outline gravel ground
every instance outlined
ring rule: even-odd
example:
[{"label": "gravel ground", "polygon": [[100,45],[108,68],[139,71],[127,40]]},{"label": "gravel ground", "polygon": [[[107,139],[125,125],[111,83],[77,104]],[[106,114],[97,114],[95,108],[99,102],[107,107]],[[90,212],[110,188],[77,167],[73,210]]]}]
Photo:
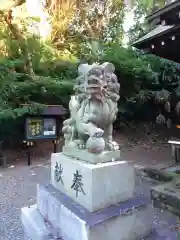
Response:
[{"label": "gravel ground", "polygon": [[37,183],[48,183],[49,177],[49,168],[48,162],[30,167],[24,166],[20,166],[12,167],[5,169],[0,169],[0,240],[22,240],[23,238],[22,233],[22,229],[20,219],[20,212],[22,207],[31,205],[36,203],[36,187]]},{"label": "gravel ground", "polygon": [[[31,205],[36,203],[36,187],[37,183],[48,183],[49,179],[49,161],[42,161],[30,167],[26,166],[22,166],[21,164],[7,168],[1,168],[0,171],[0,240],[23,240],[23,233],[20,220],[20,211],[23,206]],[[180,237],[173,235],[171,237],[171,231],[177,231],[178,225],[177,219],[169,213],[157,211],[155,211],[153,220],[155,228],[159,230],[161,236],[157,238],[157,237],[148,238],[148,240],[158,240],[162,239],[167,240],[171,240],[180,239]],[[139,190],[141,194],[148,194],[151,184],[143,181],[143,182],[139,180],[139,184],[141,183]],[[167,234],[167,238],[163,236]]]}]

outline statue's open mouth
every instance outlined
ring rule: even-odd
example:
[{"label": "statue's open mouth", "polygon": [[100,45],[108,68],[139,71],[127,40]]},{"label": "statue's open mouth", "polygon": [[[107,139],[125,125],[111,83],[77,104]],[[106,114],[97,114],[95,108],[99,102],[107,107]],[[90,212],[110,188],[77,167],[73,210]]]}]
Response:
[{"label": "statue's open mouth", "polygon": [[92,95],[96,94],[94,95],[99,94],[101,95],[101,91],[102,93],[101,88],[98,84],[98,86],[96,85],[88,85],[86,89],[86,92],[91,95]]},{"label": "statue's open mouth", "polygon": [[90,76],[88,79],[87,84],[90,85],[100,85],[100,79],[95,76]]},{"label": "statue's open mouth", "polygon": [[94,96],[95,95],[102,95],[102,92],[101,79],[95,76],[89,76],[88,80],[87,81],[86,89],[87,93]]}]

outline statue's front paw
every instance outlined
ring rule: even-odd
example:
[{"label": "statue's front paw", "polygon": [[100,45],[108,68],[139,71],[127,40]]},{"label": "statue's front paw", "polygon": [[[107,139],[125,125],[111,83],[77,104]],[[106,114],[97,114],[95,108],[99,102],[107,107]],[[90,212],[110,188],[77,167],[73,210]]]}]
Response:
[{"label": "statue's front paw", "polygon": [[79,149],[85,149],[86,147],[85,142],[82,140],[76,140],[78,150]]},{"label": "statue's front paw", "polygon": [[80,149],[85,149],[86,147],[86,145],[84,144],[79,144],[78,147]]},{"label": "statue's front paw", "polygon": [[102,129],[98,128],[97,129],[94,133],[92,133],[91,137],[94,137],[99,138],[103,136],[104,132]]},{"label": "statue's front paw", "polygon": [[113,151],[119,150],[119,144],[118,144],[114,141],[110,141],[112,142],[108,142],[107,145],[108,150]]}]

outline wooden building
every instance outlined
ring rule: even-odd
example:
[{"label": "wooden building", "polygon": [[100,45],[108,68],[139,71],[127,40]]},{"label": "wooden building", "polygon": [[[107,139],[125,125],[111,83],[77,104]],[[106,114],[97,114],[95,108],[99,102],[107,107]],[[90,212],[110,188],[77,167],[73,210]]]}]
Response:
[{"label": "wooden building", "polygon": [[145,53],[151,53],[164,58],[180,63],[180,0],[177,0],[170,3],[168,2],[165,6],[164,8],[159,9],[155,11],[146,18],[149,24],[152,24],[156,26],[154,29],[144,36],[136,41],[133,45],[135,47],[142,50]]}]

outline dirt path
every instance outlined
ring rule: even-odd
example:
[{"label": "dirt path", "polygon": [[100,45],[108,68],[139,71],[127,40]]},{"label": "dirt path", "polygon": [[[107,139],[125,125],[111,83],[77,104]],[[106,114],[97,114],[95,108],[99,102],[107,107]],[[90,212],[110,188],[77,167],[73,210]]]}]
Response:
[{"label": "dirt path", "polygon": [[[114,139],[119,143],[121,150],[121,158],[125,160],[132,161],[137,164],[147,165],[162,164],[171,164],[172,159],[171,154],[171,150],[168,141],[171,135],[166,128],[158,132],[153,130],[147,132],[147,126],[142,126],[140,125],[122,132],[120,133],[114,133]],[[53,145],[51,141],[40,141],[31,151],[32,159],[33,163],[41,162],[47,161],[50,157],[53,150]],[[9,151],[5,150],[5,154],[8,164],[19,165],[23,166],[27,164],[27,157],[25,149],[16,149]],[[62,139],[59,150],[60,149],[63,144],[63,140]]]}]

